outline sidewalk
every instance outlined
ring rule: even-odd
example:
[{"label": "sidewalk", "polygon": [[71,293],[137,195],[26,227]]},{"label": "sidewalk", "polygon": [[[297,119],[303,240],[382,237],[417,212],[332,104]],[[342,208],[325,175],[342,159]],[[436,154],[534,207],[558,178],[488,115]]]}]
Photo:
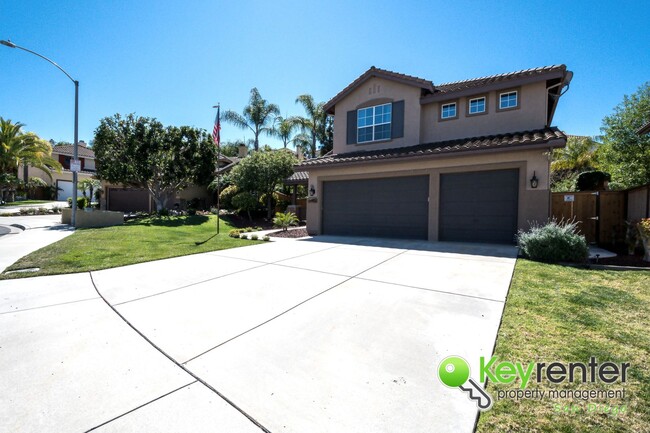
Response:
[{"label": "sidewalk", "polygon": [[36,216],[4,217],[0,218],[0,226],[10,228],[11,233],[0,236],[0,272],[3,272],[6,268],[14,263],[19,259],[30,253],[66,237],[74,232],[74,228],[68,225],[61,224],[61,215],[42,215]]}]

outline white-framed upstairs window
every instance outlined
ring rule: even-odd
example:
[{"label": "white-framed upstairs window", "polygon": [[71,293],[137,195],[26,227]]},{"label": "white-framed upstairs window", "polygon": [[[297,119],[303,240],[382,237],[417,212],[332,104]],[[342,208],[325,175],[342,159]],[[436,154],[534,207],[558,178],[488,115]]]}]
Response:
[{"label": "white-framed upstairs window", "polygon": [[476,114],[485,113],[486,109],[486,98],[484,97],[480,97],[478,98],[473,98],[469,100],[469,106],[468,110],[469,114]]},{"label": "white-framed upstairs window", "polygon": [[516,108],[518,107],[518,91],[508,91],[510,92],[501,93],[499,97],[499,109],[502,110]]},{"label": "white-framed upstairs window", "polygon": [[441,119],[447,119],[456,118],[457,116],[457,106],[456,102],[452,102],[454,103],[449,103],[441,105]]},{"label": "white-framed upstairs window", "polygon": [[392,104],[388,103],[380,105],[364,108],[357,110],[357,143],[361,143],[391,139]]}]

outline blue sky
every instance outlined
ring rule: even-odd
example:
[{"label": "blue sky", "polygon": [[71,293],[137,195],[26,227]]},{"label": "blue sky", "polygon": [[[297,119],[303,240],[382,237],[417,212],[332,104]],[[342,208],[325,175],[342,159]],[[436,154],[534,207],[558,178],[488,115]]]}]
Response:
[{"label": "blue sky", "polygon": [[[243,110],[252,87],[257,86],[264,98],[279,105],[283,115],[303,114],[294,102],[297,95],[310,92],[316,99],[325,102],[372,65],[417,76],[439,83],[564,62],[575,74],[570,90],[561,100],[553,122],[569,134],[598,135],[602,119],[628,94],[650,79],[650,9],[644,1],[599,2],[595,1],[374,1],[233,1],[186,0],[182,2],[140,0],[136,1],[64,1],[0,0],[0,37],[52,58],[80,82],[80,139],[90,141],[101,118],[122,112],[155,117],[165,124],[198,126],[210,130],[216,113],[211,107],[220,101],[222,109]],[[73,141],[73,83],[49,64],[29,53],[0,46],[0,116],[25,123],[27,129],[47,139]],[[223,124],[222,140],[251,138],[251,134]],[[278,141],[264,137],[260,142],[278,146]]]}]

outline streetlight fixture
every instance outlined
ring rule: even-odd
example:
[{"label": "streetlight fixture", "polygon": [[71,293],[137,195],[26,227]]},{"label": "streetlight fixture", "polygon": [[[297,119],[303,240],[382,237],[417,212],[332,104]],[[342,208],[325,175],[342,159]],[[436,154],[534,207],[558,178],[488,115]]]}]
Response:
[{"label": "streetlight fixture", "polygon": [[73,193],[72,202],[71,225],[76,228],[77,196],[77,191],[78,177],[77,173],[79,167],[76,165],[78,160],[78,103],[79,81],[75,80],[59,65],[50,59],[38,53],[17,45],[9,40],[0,40],[0,44],[1,44],[10,48],[17,48],[35,55],[45,60],[54,66],[66,75],[75,85],[75,103],[74,126],[74,139],[73,154],[74,166],[71,167],[73,174]]}]

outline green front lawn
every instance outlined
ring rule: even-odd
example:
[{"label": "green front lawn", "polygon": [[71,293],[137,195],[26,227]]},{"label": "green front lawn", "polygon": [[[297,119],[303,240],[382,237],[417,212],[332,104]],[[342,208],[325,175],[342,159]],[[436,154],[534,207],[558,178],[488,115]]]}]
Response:
[{"label": "green front lawn", "polygon": [[0,275],[0,279],[80,272],[109,268],[160,259],[250,245],[261,242],[232,238],[227,235],[232,226],[221,219],[220,234],[216,236],[216,216],[208,216],[196,215],[185,217],[151,218],[128,222],[121,226],[91,229],[77,229],[75,233],[57,242],[32,253],[16,262],[5,271],[30,268],[41,268],[38,272],[6,274]]},{"label": "green front lawn", "polygon": [[[523,362],[588,362],[592,355],[600,362],[631,363],[626,384],[581,383],[554,385],[549,382],[530,382],[527,389],[551,390],[566,389],[597,389],[626,390],[625,399],[575,400],[496,400],[497,391],[519,389],[519,380],[509,385],[490,383],[487,388],[495,400],[492,410],[481,413],[477,433],[498,432],[634,432],[647,431],[650,424],[650,279],[650,271],[631,271],[625,272],[590,270],[518,260],[498,337],[495,352],[500,361]],[[625,414],[597,413],[608,408],[625,406]],[[591,402],[602,406],[589,406]],[[584,410],[595,409],[592,413]]]}]

